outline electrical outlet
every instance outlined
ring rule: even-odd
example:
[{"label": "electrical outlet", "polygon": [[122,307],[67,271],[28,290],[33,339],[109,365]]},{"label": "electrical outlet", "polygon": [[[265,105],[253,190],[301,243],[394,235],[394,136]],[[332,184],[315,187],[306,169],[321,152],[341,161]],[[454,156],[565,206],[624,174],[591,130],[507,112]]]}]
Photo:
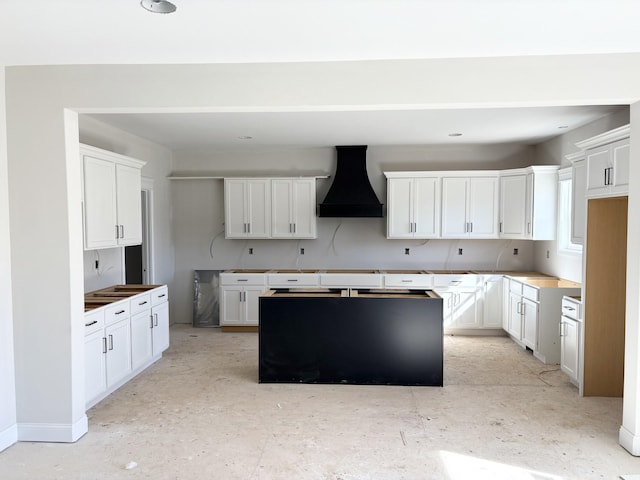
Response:
[{"label": "electrical outlet", "polygon": [[514,248],[513,251],[513,255],[518,255],[518,248]]},{"label": "electrical outlet", "polygon": [[305,251],[305,250],[304,248],[300,248],[300,255],[304,255]]},{"label": "electrical outlet", "polygon": [[458,255],[462,255],[463,254],[463,250],[464,249],[460,248],[458,250]]},{"label": "electrical outlet", "polygon": [[251,256],[254,252],[253,253],[253,249],[251,246],[249,249],[249,253]]},{"label": "electrical outlet", "polygon": [[410,253],[410,248],[405,248],[404,253],[406,254],[404,255],[409,255]]}]

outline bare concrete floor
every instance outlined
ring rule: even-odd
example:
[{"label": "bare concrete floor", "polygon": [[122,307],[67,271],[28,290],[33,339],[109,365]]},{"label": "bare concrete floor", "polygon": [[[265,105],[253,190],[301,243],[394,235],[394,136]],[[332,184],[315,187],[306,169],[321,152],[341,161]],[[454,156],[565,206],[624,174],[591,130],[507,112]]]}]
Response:
[{"label": "bare concrete floor", "polygon": [[216,329],[195,329],[181,324],[171,328],[171,345],[163,359],[89,411],[89,432],[75,444],[18,443],[0,454],[0,479],[319,479],[344,480],[367,479],[521,480],[616,479],[621,475],[640,473],[640,458],[631,457],[616,441],[621,419],[621,399],[581,398],[556,366],[545,366],[505,337],[445,337],[445,387],[257,384],[257,333],[223,333]]}]

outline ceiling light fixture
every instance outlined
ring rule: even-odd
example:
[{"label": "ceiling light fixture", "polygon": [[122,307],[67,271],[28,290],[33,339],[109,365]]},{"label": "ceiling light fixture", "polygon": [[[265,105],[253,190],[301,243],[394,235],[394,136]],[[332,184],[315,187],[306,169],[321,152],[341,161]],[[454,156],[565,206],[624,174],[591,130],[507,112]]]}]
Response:
[{"label": "ceiling light fixture", "polygon": [[449,137],[459,137],[463,135],[462,133],[455,132],[453,133],[448,134]]},{"label": "ceiling light fixture", "polygon": [[176,6],[172,3],[166,0],[141,0],[140,5],[147,10],[151,12],[164,14],[176,12]]}]

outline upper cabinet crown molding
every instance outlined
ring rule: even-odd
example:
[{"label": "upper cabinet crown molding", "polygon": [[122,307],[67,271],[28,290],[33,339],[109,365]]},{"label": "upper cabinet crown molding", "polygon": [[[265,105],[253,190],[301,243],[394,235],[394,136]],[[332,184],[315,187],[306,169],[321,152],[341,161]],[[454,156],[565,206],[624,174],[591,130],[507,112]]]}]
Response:
[{"label": "upper cabinet crown molding", "polygon": [[[227,172],[218,174],[211,172],[174,172],[166,177],[170,180],[223,180],[226,178],[248,178],[247,172]],[[323,179],[330,178],[329,174],[322,172],[301,172],[297,175],[293,175],[289,173],[283,174],[283,172],[273,172],[269,173],[253,173],[249,176],[252,178],[279,179],[290,179],[294,178],[305,179]]]},{"label": "upper cabinet crown molding", "polygon": [[589,149],[610,143],[630,137],[630,124],[628,124],[603,133],[575,143],[577,147],[583,150]]},{"label": "upper cabinet crown molding", "polygon": [[96,155],[103,159],[107,159],[119,164],[141,169],[147,162],[134,158],[85,144],[80,144],[80,152],[84,155]]}]

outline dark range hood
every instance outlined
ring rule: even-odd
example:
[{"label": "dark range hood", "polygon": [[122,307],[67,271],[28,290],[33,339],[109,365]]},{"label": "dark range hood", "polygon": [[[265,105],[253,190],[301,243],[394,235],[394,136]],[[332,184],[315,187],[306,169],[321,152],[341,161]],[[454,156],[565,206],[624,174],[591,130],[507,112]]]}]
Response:
[{"label": "dark range hood", "polygon": [[368,179],[366,167],[366,154],[367,146],[336,146],[337,154],[337,165],[333,182],[323,202],[319,206],[319,217],[383,217],[383,206],[379,201]]}]

